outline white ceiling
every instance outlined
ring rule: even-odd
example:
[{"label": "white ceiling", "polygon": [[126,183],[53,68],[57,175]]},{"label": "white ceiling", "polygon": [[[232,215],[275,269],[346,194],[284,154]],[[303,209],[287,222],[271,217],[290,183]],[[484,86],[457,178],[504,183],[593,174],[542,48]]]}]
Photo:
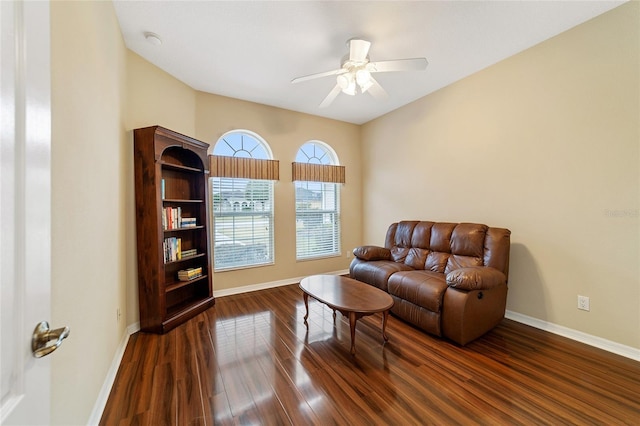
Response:
[{"label": "white ceiling", "polygon": [[[413,101],[620,5],[623,1],[303,1],[129,1],[114,0],[115,9],[127,47],[184,83],[197,90],[358,124],[364,123]],[[335,85],[335,77],[327,77],[294,85],[289,82],[296,77],[339,68],[341,59],[347,52],[347,39],[360,37],[372,42],[370,53],[371,61],[419,57],[426,57],[430,63],[426,71],[397,72],[375,74],[376,78],[389,94],[387,100],[378,100],[365,93],[352,96],[340,94],[329,108],[319,109],[318,105]],[[144,39],[144,32],[157,33],[163,42],[159,47]]]}]

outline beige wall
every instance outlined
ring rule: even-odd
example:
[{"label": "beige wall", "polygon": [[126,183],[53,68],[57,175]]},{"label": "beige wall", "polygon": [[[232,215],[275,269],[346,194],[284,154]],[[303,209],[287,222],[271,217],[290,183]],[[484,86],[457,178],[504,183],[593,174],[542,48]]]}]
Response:
[{"label": "beige wall", "polygon": [[[280,179],[274,186],[275,210],[275,264],[272,266],[214,273],[214,290],[225,290],[254,284],[271,283],[317,273],[338,271],[347,269],[350,261],[346,256],[361,240],[361,187],[360,126],[239,100],[198,92],[196,106],[196,128],[195,137],[210,144],[212,149],[219,137],[230,130],[241,129],[252,131],[264,138],[271,148],[274,158],[280,161]],[[335,151],[341,164],[346,166],[346,183],[341,188],[342,242],[343,256],[310,261],[296,262],[295,243],[295,199],[294,186],[291,180],[291,165],[299,148],[308,140],[320,140],[331,146]]]},{"label": "beige wall", "polygon": [[[385,230],[392,221],[407,219],[480,222],[512,229],[509,310],[636,348],[640,348],[640,242],[639,101],[640,5],[634,1],[363,126],[363,215],[365,243],[383,243]],[[577,311],[577,294],[591,297],[591,312]]]},{"label": "beige wall", "polygon": [[[127,74],[127,108],[125,118],[125,126],[131,138],[131,144],[133,144],[133,129],[156,125],[160,125],[167,128],[192,137],[195,131],[195,122],[196,92],[191,88],[131,51],[127,50],[126,64]],[[131,164],[133,164],[133,145],[131,145]]]},{"label": "beige wall", "polygon": [[[350,260],[345,255],[361,241],[360,130],[359,126],[262,105],[195,91],[132,52],[127,52],[127,109],[125,123],[127,138],[132,140],[132,129],[158,124],[209,143],[212,149],[218,138],[227,131],[235,129],[251,130],[264,138],[269,144],[275,159],[280,160],[280,181],[275,184],[275,245],[276,263],[272,266],[217,273],[213,277],[215,291],[230,290],[244,286],[279,282],[314,273],[347,270]],[[295,262],[295,247],[290,243],[295,234],[295,209],[293,185],[291,181],[291,164],[299,147],[311,138],[321,140],[332,146],[342,164],[346,166],[346,184],[342,186],[343,256],[311,261]],[[127,207],[126,237],[127,241],[127,325],[138,322],[137,266],[135,256],[135,217],[133,183],[133,150],[126,152],[126,178],[131,184],[126,195]]]},{"label": "beige wall", "polygon": [[191,88],[142,58],[134,52],[127,50],[126,57],[126,79],[127,83],[126,110],[124,121],[128,146],[124,154],[126,190],[125,199],[126,216],[125,227],[127,272],[126,277],[127,286],[126,299],[127,325],[132,325],[139,322],[137,275],[136,232],[133,145],[133,129],[159,125],[193,137],[195,132],[195,118],[196,92]]},{"label": "beige wall", "polygon": [[[125,65],[126,51],[112,5],[108,2],[51,2],[52,133],[52,325],[68,325],[71,329],[70,336],[52,358],[52,423],[63,425],[86,424],[116,352],[125,333],[125,308],[126,300],[125,271],[126,257],[124,228],[130,218],[125,216],[125,195],[131,183],[125,180],[126,160],[130,148],[122,125],[125,90]],[[117,313],[120,308],[123,316],[118,322]]]}]

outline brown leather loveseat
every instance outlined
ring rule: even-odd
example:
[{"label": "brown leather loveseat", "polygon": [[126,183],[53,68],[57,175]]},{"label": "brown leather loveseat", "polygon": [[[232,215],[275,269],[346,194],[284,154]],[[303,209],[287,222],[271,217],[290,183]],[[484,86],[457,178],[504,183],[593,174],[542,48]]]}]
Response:
[{"label": "brown leather loveseat", "polygon": [[438,223],[423,221],[401,221],[390,226],[387,232],[384,247],[370,246],[357,247],[353,252],[355,256],[350,266],[350,277],[377,287],[389,293],[395,302],[391,312],[406,321],[434,335],[445,337],[463,345],[479,337],[497,325],[505,316],[510,244],[510,230],[471,223]]}]

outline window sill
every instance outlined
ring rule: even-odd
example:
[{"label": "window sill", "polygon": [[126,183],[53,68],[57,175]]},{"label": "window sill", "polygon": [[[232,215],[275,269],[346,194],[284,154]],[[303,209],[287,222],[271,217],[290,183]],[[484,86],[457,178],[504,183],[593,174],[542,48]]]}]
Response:
[{"label": "window sill", "polygon": [[336,254],[321,255],[310,257],[300,258],[296,258],[296,262],[301,262],[314,261],[326,259],[337,258],[342,257],[342,253],[334,253]]},{"label": "window sill", "polygon": [[214,273],[220,273],[234,271],[249,269],[258,268],[267,266],[271,266],[275,265],[275,262],[267,262],[269,263],[256,264],[252,265],[234,266],[216,269],[214,268]]}]

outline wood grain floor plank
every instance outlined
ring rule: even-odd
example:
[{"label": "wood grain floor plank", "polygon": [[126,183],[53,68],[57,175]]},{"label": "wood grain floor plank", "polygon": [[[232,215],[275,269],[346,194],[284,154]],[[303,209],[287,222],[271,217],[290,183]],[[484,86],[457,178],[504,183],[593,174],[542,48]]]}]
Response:
[{"label": "wood grain floor plank", "polygon": [[145,417],[148,419],[147,425],[170,425],[177,424],[177,410],[178,406],[176,380],[176,376],[173,363],[168,362],[154,367],[152,379],[152,402],[150,408]]},{"label": "wood grain floor plank", "polygon": [[176,359],[175,364],[177,407],[177,421],[179,425],[188,424],[191,422],[201,423],[204,419],[204,407],[200,371],[196,349],[201,348],[201,345],[197,345],[197,337],[195,327],[196,321],[191,321],[176,330]]},{"label": "wood grain floor plank", "polygon": [[314,382],[309,374],[311,372],[319,372],[319,369],[307,370],[294,358],[289,358],[282,360],[275,360],[279,363],[279,367],[288,377],[290,382],[297,390],[302,398],[309,406],[319,420],[326,424],[347,424],[347,420],[345,416],[333,402],[333,398],[325,392],[325,389]]},{"label": "wood grain floor plank", "polygon": [[387,325],[388,343],[382,340],[380,315],[372,315],[359,319],[356,331],[356,357],[350,355],[350,330],[348,320],[322,304],[310,301],[308,324],[304,324],[305,307],[297,284],[217,299],[214,307],[164,335],[137,333],[131,336],[100,425],[349,425],[474,424],[483,425],[640,424],[640,363],[558,336],[507,320],[483,337],[463,347],[429,335],[392,316]]}]

